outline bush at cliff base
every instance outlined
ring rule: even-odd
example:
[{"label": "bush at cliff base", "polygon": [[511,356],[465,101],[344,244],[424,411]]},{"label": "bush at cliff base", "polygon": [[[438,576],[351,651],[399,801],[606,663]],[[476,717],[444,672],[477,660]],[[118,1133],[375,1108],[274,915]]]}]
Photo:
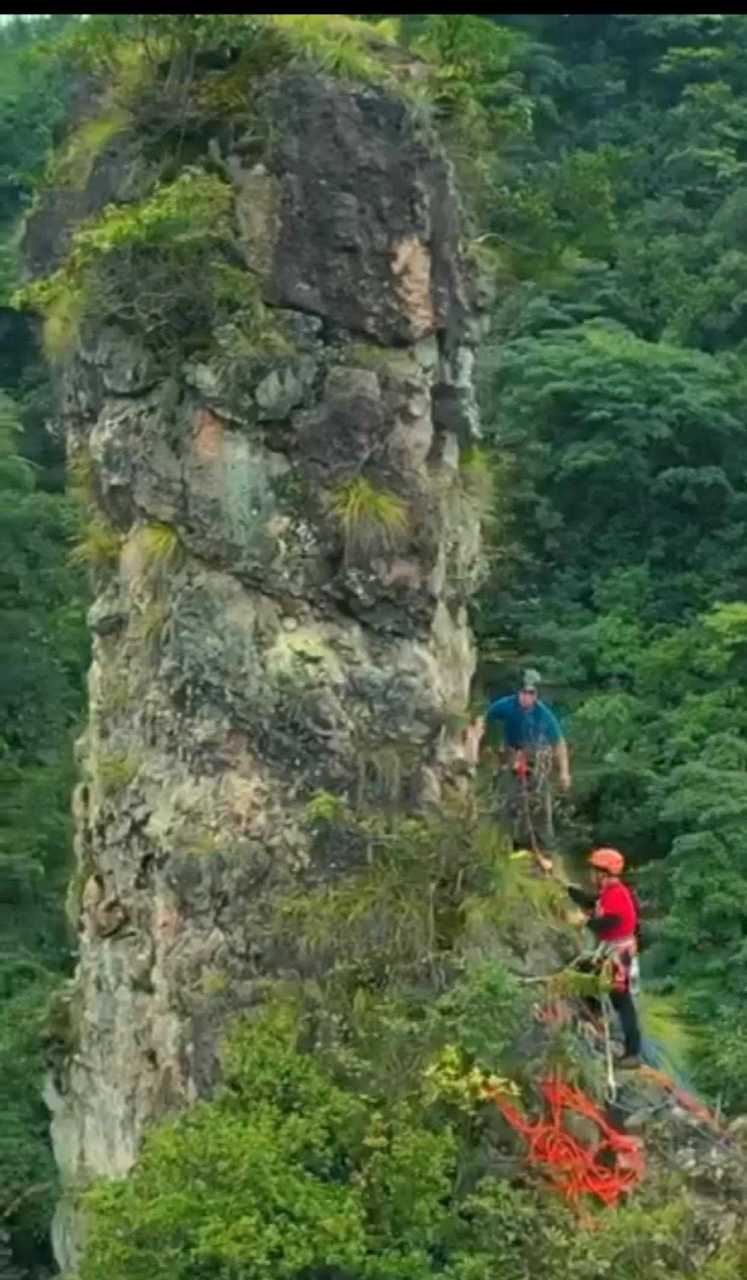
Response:
[{"label": "bush at cliff base", "polygon": [[[227,1050],[225,1084],[219,1096],[149,1134],[137,1169],[125,1180],[100,1184],[86,1195],[91,1237],[79,1280],[185,1280],[239,1277],[243,1280],[322,1280],[341,1273],[351,1280],[512,1280],[541,1274],[547,1280],[595,1280],[610,1273],[622,1280],[644,1280],[664,1273],[671,1280],[694,1275],[690,1259],[698,1252],[696,1220],[682,1194],[652,1206],[645,1200],[597,1215],[594,1230],[584,1229],[556,1198],[503,1178],[476,1162],[475,1115],[435,1101],[432,1088],[389,1100],[342,1089],[316,1059],[298,1049],[299,1025],[291,1009],[276,1009],[237,1034]],[[740,1280],[747,1257],[737,1249],[699,1267],[699,1280]]]}]

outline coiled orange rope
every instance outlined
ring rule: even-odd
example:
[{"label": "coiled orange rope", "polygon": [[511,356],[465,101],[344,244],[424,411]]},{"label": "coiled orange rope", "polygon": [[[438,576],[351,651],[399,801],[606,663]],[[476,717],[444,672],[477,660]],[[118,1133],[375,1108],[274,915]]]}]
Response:
[{"label": "coiled orange rope", "polygon": [[[543,1082],[541,1088],[550,1109],[550,1119],[531,1122],[498,1090],[486,1089],[484,1096],[491,1099],[515,1130],[521,1133],[528,1145],[527,1159],[530,1164],[541,1166],[560,1194],[571,1203],[576,1203],[582,1195],[593,1195],[611,1208],[641,1180],[645,1172],[645,1161],[642,1145],[638,1139],[615,1130],[586,1095],[556,1077]],[[591,1120],[600,1131],[601,1141],[592,1148],[583,1147],[563,1126],[562,1109],[572,1110]],[[614,1158],[611,1166],[599,1160],[605,1152]]]}]

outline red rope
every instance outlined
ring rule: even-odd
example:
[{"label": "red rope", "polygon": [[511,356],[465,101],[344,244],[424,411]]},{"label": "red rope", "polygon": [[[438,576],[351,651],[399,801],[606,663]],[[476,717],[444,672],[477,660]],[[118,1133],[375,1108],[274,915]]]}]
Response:
[{"label": "red rope", "polygon": [[698,1101],[695,1097],[678,1087],[674,1081],[664,1072],[645,1065],[640,1070],[640,1074],[651,1080],[670,1093],[680,1105],[691,1112],[696,1118],[705,1123],[719,1133],[723,1131],[723,1127],[714,1113]]},{"label": "red rope", "polygon": [[[576,1203],[582,1194],[594,1195],[606,1205],[615,1206],[622,1195],[632,1189],[644,1176],[645,1166],[644,1154],[639,1140],[615,1130],[585,1094],[557,1078],[552,1078],[543,1082],[541,1088],[551,1112],[550,1120],[529,1121],[500,1091],[487,1089],[484,1096],[491,1098],[514,1129],[521,1133],[528,1145],[527,1159],[530,1164],[541,1166],[559,1193],[572,1203]],[[562,1121],[563,1108],[574,1111],[593,1121],[598,1128],[602,1139],[593,1149],[584,1147],[564,1129]],[[611,1168],[599,1160],[604,1152],[612,1153],[614,1164]]]}]

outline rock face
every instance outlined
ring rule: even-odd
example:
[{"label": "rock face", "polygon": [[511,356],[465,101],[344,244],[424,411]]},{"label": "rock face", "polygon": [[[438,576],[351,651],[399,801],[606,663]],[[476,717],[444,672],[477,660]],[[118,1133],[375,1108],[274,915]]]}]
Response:
[{"label": "rock face", "polygon": [[466,771],[465,744],[453,723],[465,706],[475,662],[465,609],[479,569],[479,522],[459,473],[459,453],[477,429],[470,375],[475,328],[459,241],[459,211],[448,164],[398,100],[376,89],[356,91],[320,77],[294,73],[269,81],[261,105],[272,127],[265,155],[248,163],[239,146],[221,156],[235,190],[238,239],[249,289],[261,291],[277,340],[240,358],[188,359],[165,371],[140,337],[110,321],[85,330],[62,379],[62,412],[71,457],[90,459],[96,505],[121,539],[115,567],[101,572],[89,622],[94,636],[89,728],[80,746],[81,779],[75,802],[78,871],[70,902],[80,930],[80,959],[70,1006],[74,1047],[48,1083],[54,1144],[66,1191],[55,1224],[55,1249],[62,1269],[73,1265],[77,1246],[76,1191],[93,1176],[126,1173],[148,1121],[211,1092],[221,1029],[229,1015],[261,1002],[265,978],[293,971],[294,956],[280,950],[272,930],[272,903],[308,874],[334,874],[340,866],[312,867],[306,805],[319,789],[375,802],[397,762],[397,803],[406,810],[435,803]]}]

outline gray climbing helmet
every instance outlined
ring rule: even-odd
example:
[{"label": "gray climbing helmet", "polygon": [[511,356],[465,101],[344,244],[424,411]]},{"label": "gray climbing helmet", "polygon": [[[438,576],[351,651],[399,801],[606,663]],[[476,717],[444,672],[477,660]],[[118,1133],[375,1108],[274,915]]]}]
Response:
[{"label": "gray climbing helmet", "polygon": [[522,677],[522,690],[538,692],[539,685],[541,680],[540,674],[535,668],[528,668],[524,670]]}]

